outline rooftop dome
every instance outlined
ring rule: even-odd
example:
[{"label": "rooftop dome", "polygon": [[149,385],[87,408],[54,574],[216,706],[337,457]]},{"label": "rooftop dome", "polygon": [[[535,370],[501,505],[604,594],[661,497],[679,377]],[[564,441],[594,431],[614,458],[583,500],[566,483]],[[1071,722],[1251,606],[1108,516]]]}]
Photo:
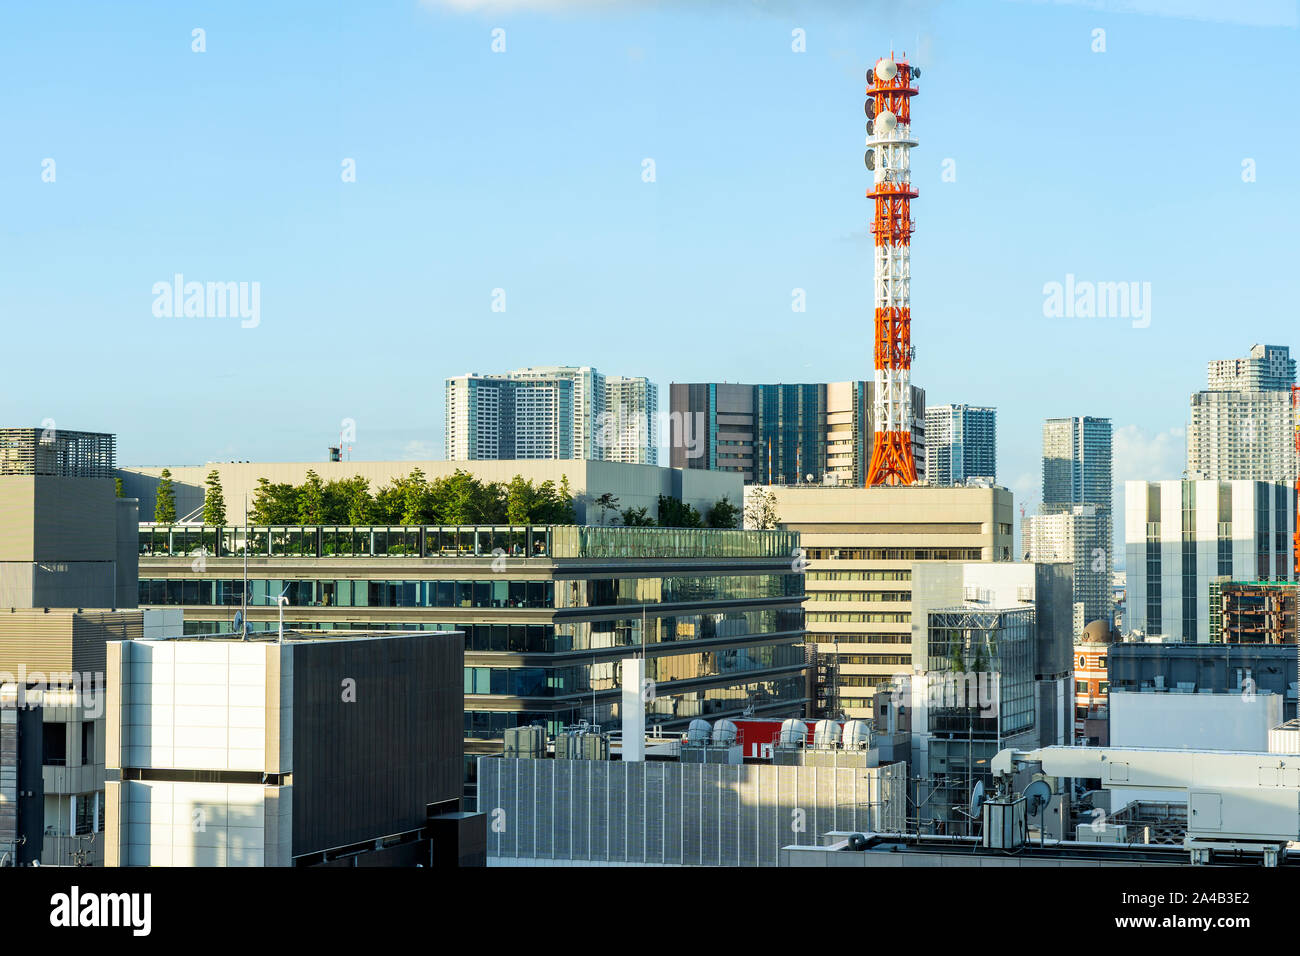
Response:
[{"label": "rooftop dome", "polygon": [[1103,620],[1096,620],[1086,625],[1080,638],[1080,643],[1107,644],[1112,642],[1111,626]]}]

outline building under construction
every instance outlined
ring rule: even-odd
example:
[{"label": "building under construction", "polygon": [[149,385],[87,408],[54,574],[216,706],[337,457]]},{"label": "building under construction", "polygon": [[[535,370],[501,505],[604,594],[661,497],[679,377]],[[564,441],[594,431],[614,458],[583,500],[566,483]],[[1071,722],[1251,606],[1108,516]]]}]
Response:
[{"label": "building under construction", "polygon": [[1297,583],[1292,581],[1237,581],[1221,578],[1210,582],[1210,641],[1218,643],[1254,644],[1295,644],[1297,638],[1296,621]]}]

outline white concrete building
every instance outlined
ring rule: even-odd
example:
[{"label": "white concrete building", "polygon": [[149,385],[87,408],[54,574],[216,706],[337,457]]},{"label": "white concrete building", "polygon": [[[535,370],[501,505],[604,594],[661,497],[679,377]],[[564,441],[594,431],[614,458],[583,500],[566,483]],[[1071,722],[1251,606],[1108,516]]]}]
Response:
[{"label": "white concrete building", "polygon": [[1242,359],[1213,360],[1208,363],[1207,374],[1208,389],[1213,390],[1248,391],[1290,390],[1296,379],[1296,361],[1290,357],[1289,348],[1284,346],[1256,344],[1251,347],[1249,357]]},{"label": "white concrete building", "polygon": [[658,390],[656,385],[644,377],[610,375],[605,378],[605,408],[597,417],[596,442],[599,457],[604,460],[640,464],[657,464],[659,436],[658,423]]},{"label": "white concrete building", "polygon": [[503,459],[568,459],[578,457],[574,452],[573,383],[562,377],[537,377],[519,382],[508,378],[469,374],[446,379],[445,391],[445,452],[448,460]]},{"label": "white concrete building", "polygon": [[1187,471],[1190,478],[1216,480],[1260,480],[1283,481],[1296,474],[1295,422],[1290,391],[1202,391],[1191,396],[1187,446]]},{"label": "white concrete building", "polygon": [[1172,480],[1155,482],[1130,481],[1125,484],[1125,534],[1128,626],[1147,635],[1201,643],[1209,642],[1209,583],[1218,576],[1239,580],[1291,580],[1293,568],[1292,536],[1295,525],[1295,495],[1292,486],[1285,482]]}]

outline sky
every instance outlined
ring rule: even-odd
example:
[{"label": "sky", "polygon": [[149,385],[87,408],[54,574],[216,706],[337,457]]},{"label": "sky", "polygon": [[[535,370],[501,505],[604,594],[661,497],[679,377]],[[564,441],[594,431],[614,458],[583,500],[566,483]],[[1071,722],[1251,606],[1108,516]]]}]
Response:
[{"label": "sky", "polygon": [[[106,4],[87,2],[6,4],[0,10],[0,305],[7,361],[0,382],[0,421],[116,432],[122,466],[323,459],[345,419],[355,421],[354,459],[441,458],[444,378],[542,364],[592,365],[609,374],[648,375],[663,391],[671,381],[811,382],[871,377],[872,275],[863,103],[864,71],[891,49],[923,69],[913,109],[913,379],[931,403],[969,402],[998,408],[999,478],[1032,513],[1039,494],[1042,419],[1079,414],[1113,418],[1117,492],[1125,479],[1181,477],[1189,394],[1204,386],[1207,360],[1244,355],[1256,341],[1296,346],[1300,42],[1296,0],[1225,3],[1185,0],[923,2],[688,0],[409,0]],[[1149,288],[1146,318],[1052,316],[1044,287],[1067,278]],[[234,282],[258,293],[256,318],[175,315],[164,287],[180,274],[186,282]]]}]

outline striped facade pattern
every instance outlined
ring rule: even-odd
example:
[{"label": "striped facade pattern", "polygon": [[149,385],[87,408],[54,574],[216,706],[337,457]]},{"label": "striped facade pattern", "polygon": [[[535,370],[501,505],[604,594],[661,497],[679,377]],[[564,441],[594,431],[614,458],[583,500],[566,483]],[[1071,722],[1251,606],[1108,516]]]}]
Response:
[{"label": "striped facade pattern", "polygon": [[816,845],[827,831],[902,832],[906,822],[906,780],[904,764],[865,768],[567,760],[484,757],[479,760],[479,811],[488,814],[488,858],[502,860],[521,859],[649,865],[778,866],[781,846]]}]

